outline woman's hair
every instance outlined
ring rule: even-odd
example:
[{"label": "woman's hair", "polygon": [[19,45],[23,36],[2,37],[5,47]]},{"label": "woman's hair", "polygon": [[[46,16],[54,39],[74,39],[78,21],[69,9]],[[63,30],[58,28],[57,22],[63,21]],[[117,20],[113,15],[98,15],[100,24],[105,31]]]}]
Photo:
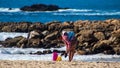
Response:
[{"label": "woman's hair", "polygon": [[66,31],[62,31],[62,35],[67,35],[67,32]]}]

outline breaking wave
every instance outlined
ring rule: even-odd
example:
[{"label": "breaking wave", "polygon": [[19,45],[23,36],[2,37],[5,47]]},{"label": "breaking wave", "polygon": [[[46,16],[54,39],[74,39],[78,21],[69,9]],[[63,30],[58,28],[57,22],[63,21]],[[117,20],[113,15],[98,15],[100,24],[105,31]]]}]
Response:
[{"label": "breaking wave", "polygon": [[0,8],[0,12],[17,12],[22,11],[18,8]]},{"label": "breaking wave", "polygon": [[94,12],[82,13],[78,12],[80,13],[53,13],[53,15],[65,15],[63,16],[70,15],[79,15],[92,16],[97,16],[110,15],[120,15],[120,12]]},{"label": "breaking wave", "polygon": [[18,36],[22,36],[27,38],[28,34],[29,33],[22,33],[10,32],[0,32],[0,41],[3,41],[7,38],[13,38]]}]

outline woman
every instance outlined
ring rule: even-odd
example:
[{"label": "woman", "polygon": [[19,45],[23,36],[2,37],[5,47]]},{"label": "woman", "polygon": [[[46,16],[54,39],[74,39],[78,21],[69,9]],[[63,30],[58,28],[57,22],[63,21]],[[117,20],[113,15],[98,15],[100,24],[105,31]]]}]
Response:
[{"label": "woman", "polygon": [[62,31],[62,39],[66,46],[66,51],[65,56],[66,58],[68,54],[69,56],[69,61],[71,61],[72,60],[74,55],[77,42],[76,38],[75,37],[75,33],[72,31]]}]

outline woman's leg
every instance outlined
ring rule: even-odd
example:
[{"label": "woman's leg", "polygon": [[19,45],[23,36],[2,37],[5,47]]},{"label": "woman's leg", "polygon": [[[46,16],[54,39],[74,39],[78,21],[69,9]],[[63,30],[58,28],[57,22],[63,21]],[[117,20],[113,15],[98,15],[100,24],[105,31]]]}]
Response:
[{"label": "woman's leg", "polygon": [[67,57],[67,55],[68,55],[70,50],[69,49],[68,45],[66,43],[66,48],[65,57]]},{"label": "woman's leg", "polygon": [[69,50],[69,61],[72,61],[75,51],[76,45],[77,45],[76,41],[72,41],[72,44]]},{"label": "woman's leg", "polygon": [[75,48],[74,50],[70,50],[69,53],[69,60],[70,62],[73,58],[75,52]]}]

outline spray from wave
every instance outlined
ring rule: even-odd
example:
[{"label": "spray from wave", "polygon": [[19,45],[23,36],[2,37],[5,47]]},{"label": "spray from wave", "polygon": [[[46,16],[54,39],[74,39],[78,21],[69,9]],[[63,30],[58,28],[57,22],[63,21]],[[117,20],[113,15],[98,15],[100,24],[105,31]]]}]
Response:
[{"label": "spray from wave", "polygon": [[92,16],[97,16],[110,15],[120,15],[120,12],[109,12],[101,13],[96,12],[92,13],[53,13],[53,15],[61,15],[65,16],[70,15],[79,15]]},{"label": "spray from wave", "polygon": [[64,12],[66,11],[69,12],[67,11],[72,12],[89,12],[94,10],[90,9],[59,9],[58,12]]},{"label": "spray from wave", "polygon": [[0,32],[0,41],[3,41],[7,38],[13,38],[18,36],[22,36],[27,38],[28,34],[29,33],[22,33],[10,32]]},{"label": "spray from wave", "polygon": [[0,12],[17,12],[22,11],[18,8],[0,8]]}]

